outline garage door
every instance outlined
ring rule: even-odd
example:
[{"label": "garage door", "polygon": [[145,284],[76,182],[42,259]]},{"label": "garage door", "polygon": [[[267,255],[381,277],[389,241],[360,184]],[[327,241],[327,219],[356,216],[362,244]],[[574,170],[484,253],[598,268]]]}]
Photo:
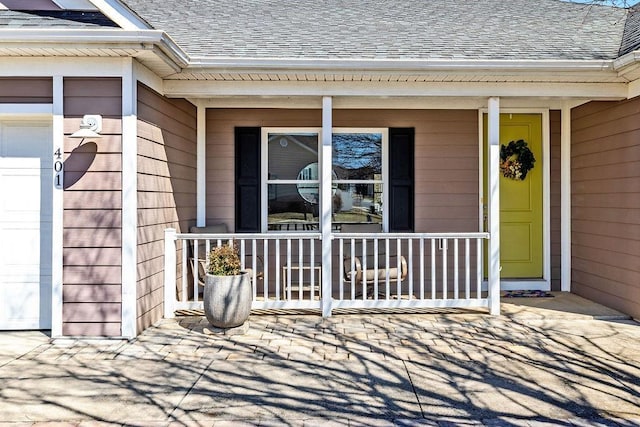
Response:
[{"label": "garage door", "polygon": [[0,121],[0,329],[51,329],[51,254],[52,220],[51,216],[52,196],[52,133],[50,123],[26,121]]}]

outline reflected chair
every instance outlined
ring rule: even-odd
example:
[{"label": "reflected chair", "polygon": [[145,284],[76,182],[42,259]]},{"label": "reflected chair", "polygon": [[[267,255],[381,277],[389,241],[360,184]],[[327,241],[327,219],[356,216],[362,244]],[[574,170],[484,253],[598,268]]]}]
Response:
[{"label": "reflected chair", "polygon": [[[354,282],[355,286],[359,285],[359,293],[364,282],[366,284],[367,298],[375,297],[375,283],[377,278],[378,288],[378,296],[387,295],[379,290],[384,288],[388,278],[390,286],[400,279],[401,283],[407,276],[408,267],[405,256],[394,253],[395,245],[390,245],[390,253],[386,255],[386,243],[382,240],[378,242],[377,254],[375,251],[374,239],[368,237],[366,233],[378,233],[382,232],[380,224],[368,223],[360,224],[343,224],[341,230],[345,233],[363,233],[362,237],[354,238],[352,251],[352,239],[345,240],[345,248],[343,254],[344,280],[349,283]],[[366,239],[364,248],[362,238]]]}]

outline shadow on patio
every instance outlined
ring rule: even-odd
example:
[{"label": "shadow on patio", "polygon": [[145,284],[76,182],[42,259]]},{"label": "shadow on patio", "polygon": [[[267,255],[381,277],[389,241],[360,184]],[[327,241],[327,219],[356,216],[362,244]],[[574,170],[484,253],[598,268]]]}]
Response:
[{"label": "shadow on patio", "polygon": [[65,421],[95,420],[136,425],[163,424],[211,424],[219,420],[296,425],[319,423],[326,418],[350,425],[397,424],[412,421],[466,423],[477,420],[488,425],[526,425],[531,419],[561,425],[636,425],[640,420],[640,326],[631,320],[599,321],[581,314],[572,318],[565,315],[495,317],[468,313],[351,315],[324,319],[314,316],[251,316],[248,334],[233,336],[205,334],[206,320],[200,317],[185,317],[164,321],[130,342],[59,341],[51,345],[47,341],[0,366],[0,421],[60,420]]}]

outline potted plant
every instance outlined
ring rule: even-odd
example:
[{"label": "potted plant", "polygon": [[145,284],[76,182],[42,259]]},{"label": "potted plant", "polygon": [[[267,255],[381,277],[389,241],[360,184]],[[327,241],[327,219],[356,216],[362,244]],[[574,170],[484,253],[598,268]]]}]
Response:
[{"label": "potted plant", "polygon": [[231,328],[241,326],[248,318],[250,313],[252,300],[252,291],[251,280],[248,273],[240,270],[241,263],[237,249],[233,244],[225,244],[214,248],[210,252],[203,298],[205,315],[208,321],[214,326],[220,328]]}]

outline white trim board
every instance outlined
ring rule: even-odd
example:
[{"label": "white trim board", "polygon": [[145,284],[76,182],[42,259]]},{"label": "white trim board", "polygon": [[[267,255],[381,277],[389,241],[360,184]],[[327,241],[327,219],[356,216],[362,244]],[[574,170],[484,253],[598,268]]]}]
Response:
[{"label": "white trim board", "polygon": [[550,83],[530,82],[524,83],[502,82],[498,83],[490,82],[372,82],[350,81],[346,82],[302,81],[213,81],[165,80],[164,85],[165,95],[171,97],[205,97],[228,96],[321,96],[329,94],[333,96],[397,96],[410,97],[419,96],[432,97],[436,96],[449,97],[534,97],[564,98],[569,97],[610,100],[626,99],[629,93],[627,83]]},{"label": "white trim board", "polygon": [[137,85],[132,64],[133,60],[129,59],[129,64],[123,64],[122,71],[122,221],[122,289],[121,336],[128,338],[136,337],[137,310],[136,306],[137,284],[137,166]]},{"label": "white trim board", "polygon": [[[550,167],[550,118],[549,109],[529,108],[500,108],[500,114],[540,114],[542,118],[543,191],[543,275],[542,279],[523,280],[501,280],[501,289],[504,290],[506,285],[510,283],[515,283],[521,287],[513,289],[547,290],[551,290],[551,227],[550,190],[551,186]],[[483,115],[487,113],[487,109],[481,109],[478,111],[479,129],[479,173],[480,177],[479,182],[479,224],[480,230],[483,230],[484,189],[483,186],[484,175],[483,146],[484,142]],[[541,289],[541,283],[545,283],[545,287]]]},{"label": "white trim board", "polygon": [[43,58],[33,58],[3,58],[0,73],[0,77],[50,77],[58,75],[69,77],[118,77],[122,76],[123,64],[130,60],[127,58],[63,58],[59,57]]},{"label": "white trim board", "polygon": [[[61,188],[54,186],[53,193],[52,222],[52,301],[51,338],[63,336],[63,287],[64,281],[63,276],[64,262],[63,258],[64,236],[64,189],[62,184]],[[64,154],[64,82],[63,76],[53,76],[53,103],[52,107],[53,119],[52,127],[53,137],[52,153],[55,154],[58,149]],[[64,184],[64,161],[62,162],[63,168],[60,172],[60,179]]]},{"label": "white trim board", "polygon": [[[550,291],[550,288],[545,280],[528,279],[516,280],[504,279],[506,280],[500,279],[500,291],[531,290]],[[485,280],[483,280],[481,286],[481,291],[486,292],[488,288],[488,282]]]},{"label": "white trim board", "polygon": [[[53,104],[4,104],[0,103],[0,116],[27,116],[32,117],[36,116],[43,117],[49,117],[53,114],[54,108]],[[57,101],[54,94],[54,102]],[[56,84],[54,80],[54,88]]]},{"label": "white trim board", "polygon": [[125,30],[147,29],[150,27],[144,21],[118,1],[110,0],[88,0],[106,16]]},{"label": "white trim board", "polygon": [[[333,109],[388,109],[419,110],[434,109],[477,110],[486,107],[486,98],[474,97],[427,97],[423,96],[401,97],[384,97],[372,95],[364,97],[341,96],[333,99]],[[202,103],[207,108],[268,108],[291,109],[322,109],[321,98],[316,96],[282,96],[264,97],[242,96],[219,96],[221,97],[193,98],[187,99],[195,105]],[[566,101],[561,99],[537,98],[510,98],[501,100],[501,105],[505,108],[547,108],[551,110],[560,110]],[[589,99],[576,98],[572,100],[572,105],[580,105],[589,101]]]}]

